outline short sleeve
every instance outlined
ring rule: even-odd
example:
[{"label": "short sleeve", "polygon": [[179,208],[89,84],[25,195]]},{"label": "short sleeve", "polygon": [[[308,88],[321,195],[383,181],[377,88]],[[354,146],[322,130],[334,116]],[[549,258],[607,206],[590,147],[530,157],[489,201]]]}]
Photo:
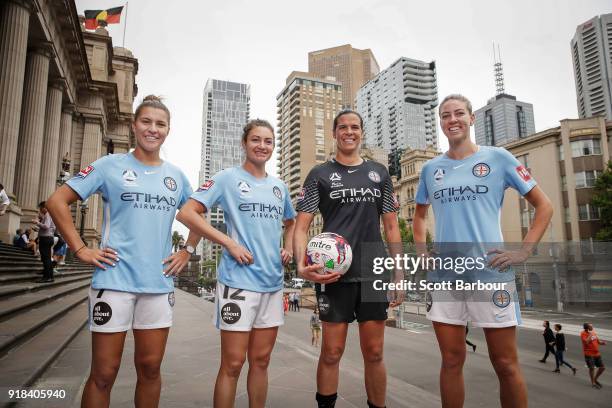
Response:
[{"label": "short sleeve", "polygon": [[284,197],[284,204],[283,219],[285,220],[294,219],[296,216],[296,212],[294,209],[292,204],[287,186],[283,183]]},{"label": "short sleeve", "polygon": [[395,195],[391,178],[386,169],[384,169],[385,179],[383,187],[382,198],[382,213],[397,212],[399,208],[399,204]]},{"label": "short sleeve", "polygon": [[181,171],[182,187],[182,189],[180,199],[178,206],[179,209],[186,203],[193,193],[193,190],[189,181],[186,175]]},{"label": "short sleeve", "polygon": [[417,204],[425,205],[430,204],[429,195],[426,180],[426,166],[424,166],[421,172],[417,189],[415,200]]},{"label": "short sleeve", "polygon": [[204,205],[207,211],[208,211],[217,204],[223,205],[223,181],[225,178],[226,171],[222,171],[218,173],[211,179],[202,184],[190,197]]},{"label": "short sleeve", "polygon": [[502,161],[504,168],[505,184],[515,189],[523,196],[533,189],[537,184],[529,172],[511,153],[501,147],[499,151],[502,157],[501,163]]},{"label": "short sleeve", "polygon": [[105,179],[104,174],[104,168],[112,156],[106,156],[97,160],[79,171],[79,173],[65,183],[78,194],[81,200],[85,200],[90,196],[98,192],[104,192],[103,189]]},{"label": "short sleeve", "polygon": [[302,189],[297,199],[296,210],[301,212],[305,212],[314,214],[317,212],[320,200],[319,191],[318,178],[316,168],[310,171],[305,181]]}]

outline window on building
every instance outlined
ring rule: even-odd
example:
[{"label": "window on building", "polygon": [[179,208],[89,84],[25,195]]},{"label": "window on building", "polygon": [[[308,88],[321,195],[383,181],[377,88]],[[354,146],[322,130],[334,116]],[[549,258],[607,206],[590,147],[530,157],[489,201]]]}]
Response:
[{"label": "window on building", "polygon": [[527,131],[525,118],[525,114],[522,106],[516,106],[516,114],[518,133],[519,138],[523,138],[527,136]]},{"label": "window on building", "polygon": [[516,156],[517,160],[526,168],[529,168],[528,158],[528,154],[523,154],[525,155]]},{"label": "window on building", "polygon": [[600,209],[592,204],[583,204],[578,206],[579,212],[579,221],[600,220]]},{"label": "window on building", "polygon": [[567,191],[567,179],[565,175],[562,175],[561,178],[561,190],[563,191]]},{"label": "window on building", "polygon": [[561,145],[558,145],[559,159],[559,161],[563,161],[564,159],[564,147],[561,143]]},{"label": "window on building", "polygon": [[494,129],[492,112],[491,110],[487,110],[486,112],[485,110],[485,144],[493,146],[495,143]]},{"label": "window on building", "polygon": [[571,223],[571,220],[569,207],[565,207],[564,210],[564,218],[565,216],[564,222],[567,223]]},{"label": "window on building", "polygon": [[600,173],[599,171],[585,171],[576,173],[575,172],[576,188],[587,188],[595,186],[595,182]]},{"label": "window on building", "polygon": [[591,140],[586,140],[572,141],[571,144],[572,153],[572,157],[578,157],[592,155],[597,155],[601,154],[600,139],[589,139]]}]

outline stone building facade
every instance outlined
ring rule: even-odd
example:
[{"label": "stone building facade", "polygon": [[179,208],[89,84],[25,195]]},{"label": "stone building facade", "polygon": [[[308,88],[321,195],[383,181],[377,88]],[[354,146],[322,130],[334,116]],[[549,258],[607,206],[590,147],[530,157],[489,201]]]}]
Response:
[{"label": "stone building facade", "polygon": [[[0,7],[0,179],[12,202],[6,214],[0,218],[0,240],[10,242],[17,228],[25,228],[31,225],[31,219],[37,214],[37,203],[46,199],[66,177],[64,170],[72,175],[104,154],[126,152],[134,144],[129,125],[133,116],[132,107],[137,91],[135,80],[139,63],[128,49],[112,46],[112,40],[107,31],[100,27],[94,32],[85,30],[73,0],[52,1],[36,0],[6,0]],[[89,199],[85,219],[85,239],[91,244],[97,244],[101,226],[101,200],[95,196]],[[80,201],[73,209],[80,226]]]}]

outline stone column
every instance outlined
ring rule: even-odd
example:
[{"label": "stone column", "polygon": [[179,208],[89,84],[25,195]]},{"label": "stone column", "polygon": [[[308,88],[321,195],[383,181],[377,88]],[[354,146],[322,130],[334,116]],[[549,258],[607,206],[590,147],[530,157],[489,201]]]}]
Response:
[{"label": "stone column", "polygon": [[0,181],[10,196],[14,191],[15,162],[17,151],[26,59],[29,22],[31,7],[28,1],[10,0],[4,2],[0,9],[0,127]]},{"label": "stone column", "polygon": [[67,156],[71,161],[71,151],[72,131],[73,115],[74,109],[74,105],[65,105],[62,110],[60,124],[60,130],[59,141],[58,154],[57,158],[59,165],[58,172],[61,168],[61,164],[63,159]]},{"label": "stone column", "polygon": [[45,116],[44,141],[42,149],[39,183],[38,201],[46,201],[56,188],[56,181],[59,174],[59,165],[57,160],[60,134],[60,123],[64,85],[62,81],[54,81],[48,86]]},{"label": "stone column", "polygon": [[29,224],[30,220],[37,212],[38,189],[40,172],[40,162],[42,150],[49,65],[49,61],[52,55],[49,46],[44,45],[32,49],[28,54],[24,87],[19,140],[15,168],[15,184],[14,189],[17,199],[23,210],[22,222]]},{"label": "stone column", "polygon": [[[85,167],[101,157],[102,139],[103,138],[102,125],[99,118],[85,118],[84,132],[81,157],[81,168]],[[97,235],[100,231],[100,227],[98,224],[100,205],[99,195],[93,195],[88,200],[88,211],[85,218],[85,240],[91,245],[97,245]]]}]

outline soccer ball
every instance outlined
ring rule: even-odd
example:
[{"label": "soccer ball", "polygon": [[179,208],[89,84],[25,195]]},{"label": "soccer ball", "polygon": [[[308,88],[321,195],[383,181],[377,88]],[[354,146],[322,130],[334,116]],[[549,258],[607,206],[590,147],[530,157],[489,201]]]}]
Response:
[{"label": "soccer ball", "polygon": [[307,259],[308,265],[316,264],[320,264],[324,266],[322,274],[337,272],[341,274],[347,273],[352,261],[352,250],[350,245],[345,238],[337,234],[329,232],[325,232],[315,236],[307,243]]}]

